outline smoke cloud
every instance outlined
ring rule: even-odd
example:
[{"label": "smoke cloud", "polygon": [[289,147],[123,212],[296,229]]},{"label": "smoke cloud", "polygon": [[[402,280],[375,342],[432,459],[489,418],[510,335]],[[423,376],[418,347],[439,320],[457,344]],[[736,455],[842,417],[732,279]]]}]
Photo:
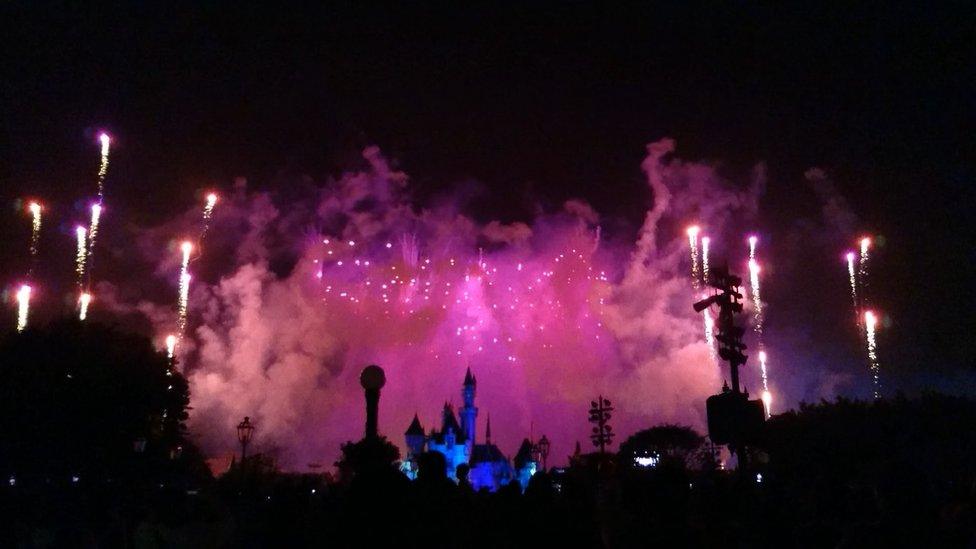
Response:
[{"label": "smoke cloud", "polygon": [[[468,366],[477,377],[478,438],[483,441],[485,416],[492,416],[493,440],[509,455],[532,430],[553,440],[553,459],[560,464],[578,440],[588,446],[587,405],[600,393],[618,408],[612,423],[621,437],[658,422],[680,422],[704,428],[704,398],[720,389],[723,377],[703,341],[701,316],[693,312],[684,226],[704,219],[716,244],[739,218],[754,216],[764,176],[760,167],[751,185],[736,186],[723,179],[712,165],[675,159],[675,142],[667,138],[650,144],[642,168],[654,199],[636,239],[603,238],[598,213],[583,200],[568,200],[561,210],[542,213],[528,223],[477,222],[448,200],[424,208],[412,204],[408,175],[393,168],[376,146],[363,151],[364,167],[308,190],[304,198],[285,201],[270,193],[249,191],[243,181],[217,205],[208,237],[191,266],[190,329],[179,354],[192,390],[191,428],[208,454],[223,454],[235,449],[234,425],[246,414],[256,422],[255,449],[275,449],[283,467],[301,470],[310,462],[331,464],[342,442],[361,438],[365,407],[357,375],[366,364],[379,363],[388,374],[380,405],[380,431],[398,444],[415,411],[426,429],[439,427],[442,403],[460,403],[460,383]],[[199,213],[190,212],[168,224],[141,231],[138,246],[154,261],[157,277],[174,282],[178,261],[157,255],[186,233]],[[161,340],[174,329],[176,318],[143,301],[129,306],[112,297],[118,310],[145,312]]]}]

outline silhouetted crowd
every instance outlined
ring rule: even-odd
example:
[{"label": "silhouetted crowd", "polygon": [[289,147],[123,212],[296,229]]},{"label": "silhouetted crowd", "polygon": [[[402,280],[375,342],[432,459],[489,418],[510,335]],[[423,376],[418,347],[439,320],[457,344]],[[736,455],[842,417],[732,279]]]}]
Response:
[{"label": "silhouetted crowd", "polygon": [[8,486],[4,498],[2,547],[563,547],[738,546],[841,547],[902,546],[926,543],[941,547],[972,547],[976,522],[976,486],[971,482],[941,494],[915,471],[872,488],[826,478],[804,488],[784,484],[778,479],[722,471],[694,472],[665,463],[649,469],[622,467],[610,456],[573,467],[534,474],[524,492],[516,481],[493,493],[473,491],[465,467],[459,467],[457,483],[448,477],[442,454],[430,453],[420,456],[418,478],[412,482],[389,464],[361,464],[351,478],[330,482],[322,475],[295,475],[248,469],[247,463],[198,489],[181,486],[143,486],[136,490],[120,486],[77,484],[18,491]]}]

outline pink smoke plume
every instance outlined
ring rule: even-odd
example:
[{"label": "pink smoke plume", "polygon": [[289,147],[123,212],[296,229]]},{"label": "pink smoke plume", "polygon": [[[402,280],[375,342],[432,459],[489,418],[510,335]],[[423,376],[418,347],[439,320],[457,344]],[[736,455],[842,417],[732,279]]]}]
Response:
[{"label": "pink smoke plume", "polygon": [[[673,159],[674,141],[666,139],[650,144],[642,167],[655,199],[635,242],[601,241],[598,212],[581,200],[568,201],[562,210],[539,215],[530,223],[478,223],[448,201],[426,209],[411,205],[408,176],[392,167],[375,146],[363,151],[367,166],[310,191],[308,200],[281,204],[271,194],[248,191],[242,181],[214,213],[213,225],[200,261],[218,274],[195,277],[190,302],[190,329],[182,355],[192,392],[191,428],[210,455],[235,449],[234,425],[246,414],[256,422],[255,449],[275,449],[283,467],[300,470],[309,462],[332,463],[342,442],[361,438],[365,407],[357,376],[365,364],[381,364],[388,378],[380,403],[380,431],[398,444],[415,411],[426,429],[438,427],[444,401],[460,402],[460,384],[467,366],[477,375],[478,438],[483,441],[485,415],[492,415],[493,441],[511,455],[531,428],[553,441],[551,462],[560,463],[578,441],[588,446],[587,403],[599,393],[612,399],[617,410],[612,423],[622,437],[658,422],[680,422],[704,428],[704,399],[722,387],[722,373],[709,356],[686,273],[683,225],[689,218],[707,220],[709,234],[718,238],[734,214],[754,214],[758,185],[743,191],[723,180],[711,165]],[[144,232],[142,250],[157,250],[185,224],[184,219]],[[142,302],[132,308],[149,314],[161,340],[175,323]],[[170,257],[157,262],[157,273],[171,277],[176,262]]]}]

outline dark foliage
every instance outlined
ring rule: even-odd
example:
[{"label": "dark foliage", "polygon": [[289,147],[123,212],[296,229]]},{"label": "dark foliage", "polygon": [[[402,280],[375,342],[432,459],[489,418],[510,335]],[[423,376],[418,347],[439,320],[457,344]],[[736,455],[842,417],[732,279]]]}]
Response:
[{"label": "dark foliage", "polygon": [[147,338],[122,332],[102,325],[63,320],[41,328],[29,329],[21,334],[10,334],[0,342],[0,428],[3,450],[0,454],[0,472],[23,479],[41,477],[56,482],[67,482],[72,476],[84,479],[120,477],[130,473],[143,475],[145,467],[168,462],[183,454],[197,456],[184,439],[184,424],[189,397],[186,380],[176,372],[170,373],[166,356],[154,349]]},{"label": "dark foliage", "polygon": [[[910,400],[900,396],[890,400],[867,402],[842,399],[811,405],[774,417],[767,425],[765,449],[768,453],[767,477],[778,494],[791,502],[778,509],[784,525],[818,524],[817,532],[827,540],[843,539],[893,544],[972,541],[973,499],[976,494],[976,430],[976,402],[959,397],[931,394]],[[794,530],[786,535],[799,536]]]},{"label": "dark foliage", "polygon": [[699,467],[699,454],[704,442],[704,438],[690,427],[671,424],[664,424],[640,431],[631,436],[621,444],[618,454],[618,462],[624,467],[633,467],[637,457],[657,457],[659,465],[672,465],[682,469]]},{"label": "dark foliage", "polygon": [[400,458],[400,453],[398,448],[384,437],[380,436],[375,438],[365,438],[357,442],[347,442],[341,446],[342,455],[339,461],[335,464],[342,478],[348,479],[363,472],[370,472],[394,468],[396,463]]}]

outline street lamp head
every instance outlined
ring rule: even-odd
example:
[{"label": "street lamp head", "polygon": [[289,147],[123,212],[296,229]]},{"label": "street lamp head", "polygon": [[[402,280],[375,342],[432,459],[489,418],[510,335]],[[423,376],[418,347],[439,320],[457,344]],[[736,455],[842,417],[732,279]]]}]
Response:
[{"label": "street lamp head", "polygon": [[360,382],[363,388],[367,390],[380,390],[385,384],[385,374],[382,368],[376,365],[370,365],[363,369],[360,378]]},{"label": "street lamp head", "polygon": [[241,444],[245,445],[249,443],[252,437],[255,427],[251,422],[249,417],[246,415],[242,422],[238,423],[237,429],[238,439]]}]

